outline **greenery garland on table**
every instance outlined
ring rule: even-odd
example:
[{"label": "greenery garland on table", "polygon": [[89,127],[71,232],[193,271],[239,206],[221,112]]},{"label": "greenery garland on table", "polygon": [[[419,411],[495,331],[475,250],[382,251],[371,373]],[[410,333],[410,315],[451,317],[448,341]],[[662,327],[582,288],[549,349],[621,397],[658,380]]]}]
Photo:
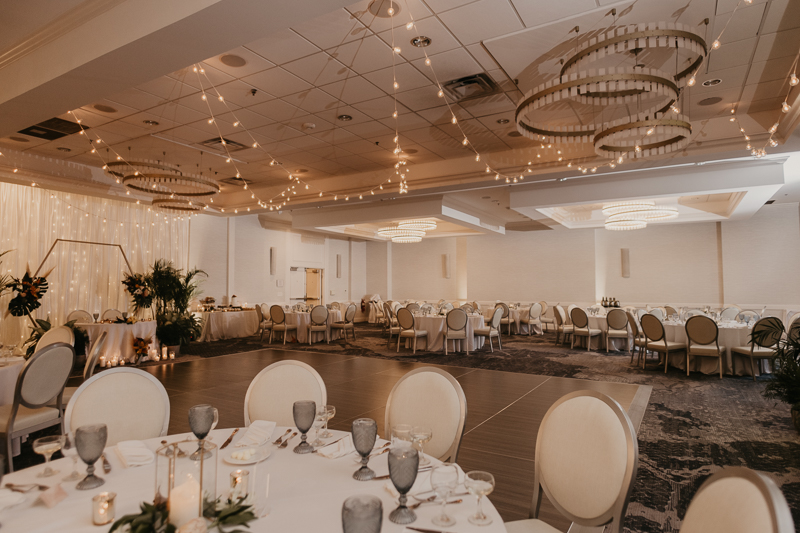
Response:
[{"label": "greenery garland on table", "polygon": [[[169,511],[166,499],[149,504],[144,502],[140,504],[141,513],[126,515],[116,521],[112,526],[109,533],[119,530],[125,533],[176,533],[176,527],[168,522]],[[218,499],[215,505],[209,504],[205,506],[204,517],[211,522],[207,526],[207,531],[216,528],[222,533],[246,533],[243,529],[226,530],[227,527],[243,526],[249,528],[248,523],[256,519],[252,506],[245,503],[245,497],[234,500],[229,499],[224,502]]]}]

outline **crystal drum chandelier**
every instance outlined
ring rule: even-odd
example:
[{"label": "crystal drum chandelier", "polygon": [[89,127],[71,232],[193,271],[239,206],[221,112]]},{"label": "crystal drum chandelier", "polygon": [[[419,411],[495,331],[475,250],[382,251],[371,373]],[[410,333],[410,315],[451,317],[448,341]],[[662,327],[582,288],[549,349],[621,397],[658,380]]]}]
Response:
[{"label": "crystal drum chandelier", "polygon": [[614,231],[623,231],[641,229],[646,228],[649,221],[663,221],[675,218],[679,215],[677,208],[665,206],[656,206],[655,202],[650,200],[642,200],[640,201],[618,202],[605,205],[602,210],[603,214],[608,217],[605,222],[605,228]]}]

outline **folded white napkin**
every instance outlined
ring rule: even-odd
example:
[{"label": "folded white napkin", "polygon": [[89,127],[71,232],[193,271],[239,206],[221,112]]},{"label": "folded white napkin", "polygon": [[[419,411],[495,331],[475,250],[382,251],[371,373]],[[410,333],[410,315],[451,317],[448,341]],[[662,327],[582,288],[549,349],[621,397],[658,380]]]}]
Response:
[{"label": "folded white napkin", "polygon": [[152,451],[148,449],[142,441],[130,440],[132,441],[123,441],[116,444],[116,452],[122,463],[125,468],[133,466],[140,466],[149,464],[154,461],[155,455]]},{"label": "folded white napkin", "polygon": [[12,491],[8,489],[0,489],[0,510],[16,505],[23,502],[26,498],[24,494]]},{"label": "folded white napkin", "polygon": [[317,454],[328,459],[334,459],[343,457],[352,453],[355,451],[351,435],[346,436],[334,444],[318,448]]},{"label": "folded white napkin", "polygon": [[277,424],[271,421],[257,420],[252,422],[243,436],[237,443],[236,446],[259,446],[265,444],[271,437]]}]

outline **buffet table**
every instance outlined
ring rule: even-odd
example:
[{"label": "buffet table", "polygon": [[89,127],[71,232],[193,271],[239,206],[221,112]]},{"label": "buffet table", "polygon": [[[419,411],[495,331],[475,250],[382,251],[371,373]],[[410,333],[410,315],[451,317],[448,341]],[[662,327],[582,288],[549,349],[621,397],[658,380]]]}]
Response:
[{"label": "buffet table", "polygon": [[254,309],[250,309],[239,311],[213,311],[196,313],[200,318],[202,322],[202,329],[199,341],[204,342],[243,337],[247,337],[255,335],[259,328],[258,315]]},{"label": "buffet table", "polygon": [[[254,507],[269,514],[249,523],[249,532],[289,532],[342,533],[341,508],[345,499],[355,494],[367,494],[379,497],[383,505],[382,533],[401,533],[405,527],[388,521],[388,515],[398,504],[385,488],[389,480],[356,481],[351,476],[358,467],[355,453],[336,459],[327,459],[316,454],[299,455],[292,452],[292,447],[300,441],[296,436],[285,450],[269,444],[287,428],[278,427],[264,446],[271,453],[268,458],[256,465],[232,466],[221,457],[232,452],[245,431],[239,431],[231,446],[218,452],[217,496],[227,495],[231,471],[240,468],[250,471],[250,489],[254,497]],[[35,478],[45,465],[38,465],[6,475],[2,482],[18,484],[41,483],[51,485],[59,482],[68,496],[51,509],[35,502],[41,492],[35,491],[22,494],[24,501],[0,513],[3,531],[94,533],[110,530],[110,524],[102,527],[92,525],[92,497],[102,492],[116,492],[116,518],[139,512],[140,502],[152,502],[154,495],[155,463],[143,466],[124,468],[115,450],[109,447],[105,454],[112,467],[111,473],[103,473],[101,461],[97,463],[97,473],[106,483],[97,489],[82,491],[75,490],[75,482],[61,482],[62,478],[72,470],[71,459],[55,459],[50,465],[61,472],[52,478]],[[457,520],[456,532],[504,533],[505,527],[501,518],[489,499],[484,497],[483,511],[494,520],[490,526],[472,526],[467,517],[476,511],[476,500],[471,495],[452,497],[462,499],[464,503],[448,505],[447,512]],[[442,511],[440,505],[433,503],[416,508],[417,519],[411,526],[422,528],[442,529],[432,525],[431,519]],[[388,474],[387,454],[370,459],[369,466],[379,475]],[[410,494],[430,491],[429,472],[421,472]],[[216,429],[209,437],[217,446],[229,437],[232,429]],[[158,437],[144,442],[149,449],[156,451],[162,438]],[[163,437],[169,442],[186,440],[187,434]],[[326,441],[331,443],[347,434],[340,431],[332,431],[334,436]],[[454,492],[465,493],[464,485],[459,485]],[[80,462],[83,473],[87,466]]]},{"label": "buffet table", "polygon": [[136,357],[133,347],[134,338],[151,339],[150,350],[158,350],[158,342],[156,336],[156,320],[134,322],[133,324],[123,323],[76,323],[75,326],[85,330],[89,338],[89,346],[105,331],[107,335],[102,355],[106,360],[123,359],[128,363],[136,363]]}]

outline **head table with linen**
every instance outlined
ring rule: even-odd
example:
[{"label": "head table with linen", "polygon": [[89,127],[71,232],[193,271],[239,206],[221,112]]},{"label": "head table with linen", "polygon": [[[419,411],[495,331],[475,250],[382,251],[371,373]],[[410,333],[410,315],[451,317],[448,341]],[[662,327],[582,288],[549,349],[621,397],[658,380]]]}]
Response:
[{"label": "head table with linen", "polygon": [[207,312],[203,312],[195,313],[202,319],[202,331],[199,340],[202,342],[214,341],[218,340],[252,336],[257,332],[259,327],[258,316],[254,309],[246,309],[237,311],[224,311],[220,310]]},{"label": "head table with linen", "polygon": [[[230,446],[218,452],[217,481],[217,497],[227,495],[230,485],[230,473],[239,468],[250,471],[250,485],[256,509],[268,514],[250,523],[249,532],[289,532],[342,533],[341,508],[345,499],[356,494],[374,495],[382,500],[384,519],[382,533],[401,533],[405,527],[388,521],[388,515],[398,504],[389,491],[390,480],[355,481],[351,475],[359,468],[354,453],[335,459],[329,459],[316,454],[297,455],[291,450],[299,441],[299,436],[292,439],[288,448],[280,449],[270,443],[287,428],[277,427],[263,447],[270,451],[270,456],[256,465],[236,466],[228,464],[223,457],[233,451],[246,431],[239,431]],[[116,518],[139,512],[139,503],[154,501],[155,463],[125,468],[112,446],[104,453],[113,468],[110,473],[103,473],[101,461],[97,463],[97,473],[106,483],[97,489],[79,491],[75,489],[76,482],[61,482],[68,497],[51,509],[36,502],[38,491],[24,493],[25,501],[0,512],[0,521],[4,531],[17,531],[29,533],[93,533],[110,530],[110,526],[92,526],[92,497],[102,492],[116,492]],[[476,511],[476,499],[470,495],[452,496],[449,500],[462,499],[462,503],[449,505],[446,511],[457,520],[457,532],[497,533],[506,531],[501,518],[487,497],[483,500],[483,510],[494,521],[490,526],[481,527],[472,525],[467,518]],[[71,471],[71,460],[59,458],[50,464],[61,472],[52,478],[36,478],[45,465],[39,465],[6,475],[2,481],[15,484],[43,483],[48,485],[58,482]],[[416,509],[417,519],[411,526],[439,530],[430,520],[442,511],[440,504],[424,504]],[[369,465],[379,476],[388,474],[387,454],[370,458]],[[411,493],[431,492],[429,472],[420,472]],[[225,441],[232,429],[217,429],[211,433],[211,440],[218,445]],[[147,448],[154,451],[160,447],[161,437],[144,441]],[[162,437],[170,443],[185,440],[190,434]],[[344,432],[331,430],[334,435],[325,442],[332,442],[349,434]],[[462,470],[459,485],[453,493],[465,493]],[[85,463],[78,466],[85,472]]]},{"label": "head table with linen", "polygon": [[[311,322],[310,312],[300,311],[285,311],[286,323],[297,326],[297,330],[289,334],[295,335],[288,340],[296,340],[300,343],[308,343],[308,328]],[[342,321],[343,312],[338,309],[328,309],[327,329],[331,340],[340,339],[342,329],[331,329],[331,323]],[[313,332],[312,337],[313,342],[325,341],[325,333],[320,331],[318,332]]]},{"label": "head table with linen", "polygon": [[107,336],[102,354],[106,360],[123,359],[128,363],[136,363],[136,357],[133,346],[134,338],[151,339],[150,349],[156,350],[158,346],[156,335],[156,320],[139,321],[132,324],[124,323],[76,323],[75,326],[85,330],[88,334],[90,345],[105,331]]}]

